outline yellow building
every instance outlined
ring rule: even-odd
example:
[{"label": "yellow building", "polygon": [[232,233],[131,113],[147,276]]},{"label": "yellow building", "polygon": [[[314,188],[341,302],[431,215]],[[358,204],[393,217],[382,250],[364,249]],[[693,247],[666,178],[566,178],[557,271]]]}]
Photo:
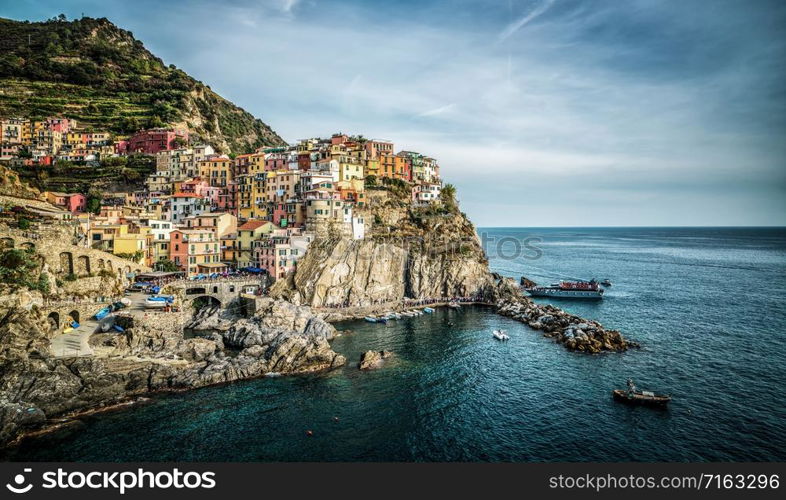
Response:
[{"label": "yellow building", "polygon": [[233,179],[233,174],[232,161],[227,158],[214,158],[198,162],[198,170],[200,178],[208,182],[210,186],[217,187],[227,187]]},{"label": "yellow building", "polygon": [[25,120],[19,119],[4,119],[0,121],[0,142],[11,144],[23,144],[23,130],[26,123],[30,123]]},{"label": "yellow building", "polygon": [[126,233],[114,237],[112,253],[116,255],[122,255],[132,259],[139,263],[149,262],[148,254],[147,237],[144,233]]},{"label": "yellow building", "polygon": [[380,177],[380,163],[379,159],[370,159],[366,161],[365,172],[364,171],[365,176],[371,176]]},{"label": "yellow building", "polygon": [[360,159],[350,156],[341,156],[339,160],[339,181],[348,181],[352,179],[364,179],[364,170],[363,165]]},{"label": "yellow building", "polygon": [[271,222],[259,220],[251,220],[238,227],[236,243],[237,250],[236,255],[238,267],[242,268],[255,265],[253,255],[254,242],[262,239],[264,235],[269,234],[275,229]]}]

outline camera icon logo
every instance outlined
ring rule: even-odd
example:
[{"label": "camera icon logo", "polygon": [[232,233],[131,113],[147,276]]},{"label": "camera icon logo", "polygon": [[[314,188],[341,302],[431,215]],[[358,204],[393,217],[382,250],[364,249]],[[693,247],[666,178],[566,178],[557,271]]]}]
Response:
[{"label": "camera icon logo", "polygon": [[[13,479],[14,484],[7,483],[6,486],[8,490],[14,493],[19,494],[27,493],[29,491],[33,488],[32,484],[25,485],[26,479],[25,474],[16,474]],[[28,473],[32,472],[32,468],[26,468],[22,470],[24,473]]]}]

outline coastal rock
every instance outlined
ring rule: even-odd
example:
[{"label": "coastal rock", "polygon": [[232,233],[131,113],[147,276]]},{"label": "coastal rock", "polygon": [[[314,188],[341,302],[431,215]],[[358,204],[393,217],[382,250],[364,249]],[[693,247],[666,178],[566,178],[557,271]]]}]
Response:
[{"label": "coastal rock", "polygon": [[50,328],[46,318],[35,308],[14,307],[5,311],[0,322],[0,446],[31,426],[40,424],[49,418],[91,408],[101,408],[148,392],[181,390],[265,375],[270,372],[285,374],[327,370],[345,365],[346,359],[332,350],[328,341],[336,335],[335,329],[307,308],[264,298],[255,317],[237,320],[224,329],[225,311],[213,311],[223,316],[217,322],[206,313],[200,315],[198,325],[218,326],[218,330],[202,332],[203,337],[184,339],[183,326],[193,322],[188,313],[145,314],[121,319],[126,330],[112,341],[107,334],[96,334],[91,344],[103,346],[103,356],[75,358],[54,358],[48,349]]},{"label": "coastal rock", "polygon": [[179,354],[183,358],[189,361],[204,361],[211,357],[219,347],[214,341],[202,338],[193,338],[185,341],[183,348]]},{"label": "coastal rock", "polygon": [[384,360],[392,356],[394,354],[390,351],[374,351],[370,350],[363,353],[358,364],[358,368],[361,370],[369,370],[379,368]]},{"label": "coastal rock", "polygon": [[438,217],[423,217],[410,214],[408,204],[392,208],[390,213],[378,214],[380,219],[393,217],[397,222],[396,231],[407,235],[402,239],[387,234],[356,240],[344,237],[325,238],[314,240],[305,256],[299,260],[295,272],[286,279],[278,281],[271,290],[271,296],[283,298],[290,302],[310,305],[314,307],[335,307],[340,306],[363,307],[380,303],[398,302],[405,298],[429,298],[447,296],[475,296],[487,294],[493,286],[492,276],[488,269],[488,264],[472,225],[461,213],[449,214]]},{"label": "coastal rock", "polygon": [[[553,338],[569,350],[588,353],[597,353],[607,351],[619,352],[639,346],[636,342],[625,339],[618,331],[605,329],[597,321],[587,321],[559,309],[551,305],[537,305],[528,298],[507,293],[497,303],[497,312],[502,315],[507,316],[527,324],[530,328],[543,331],[545,336]],[[522,315],[520,311],[527,311]]]}]

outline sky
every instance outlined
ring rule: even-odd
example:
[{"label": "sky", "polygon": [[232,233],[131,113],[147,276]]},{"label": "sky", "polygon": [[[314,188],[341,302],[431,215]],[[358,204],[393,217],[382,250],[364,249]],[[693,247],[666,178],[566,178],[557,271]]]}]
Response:
[{"label": "sky", "polygon": [[778,0],[671,0],[451,0],[324,1],[316,0],[170,0],[122,0],[23,0],[0,4],[0,18],[42,20],[63,13],[70,18],[103,16],[130,31],[167,64],[175,64],[231,101],[261,118],[289,142],[339,131],[395,141],[397,149],[415,150],[438,159],[444,180],[457,186],[462,208],[478,226],[587,226],[786,225],[786,3]]}]

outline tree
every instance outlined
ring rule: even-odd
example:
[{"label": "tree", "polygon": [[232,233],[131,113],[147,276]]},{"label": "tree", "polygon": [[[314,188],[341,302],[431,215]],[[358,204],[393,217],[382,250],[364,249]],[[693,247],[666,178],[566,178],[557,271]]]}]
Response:
[{"label": "tree", "polygon": [[163,260],[157,261],[154,265],[154,270],[158,271],[169,272],[175,272],[179,271],[177,264],[170,260],[166,259],[167,260]]},{"label": "tree", "polygon": [[19,218],[17,223],[20,230],[29,230],[31,225],[30,221],[28,219],[24,218]]},{"label": "tree", "polygon": [[452,211],[457,210],[456,193],[456,189],[454,185],[450,184],[446,184],[441,191],[440,196],[445,207]]},{"label": "tree", "polygon": [[86,209],[88,213],[97,214],[100,212],[101,204],[101,197],[93,194],[89,194],[86,204]]}]

